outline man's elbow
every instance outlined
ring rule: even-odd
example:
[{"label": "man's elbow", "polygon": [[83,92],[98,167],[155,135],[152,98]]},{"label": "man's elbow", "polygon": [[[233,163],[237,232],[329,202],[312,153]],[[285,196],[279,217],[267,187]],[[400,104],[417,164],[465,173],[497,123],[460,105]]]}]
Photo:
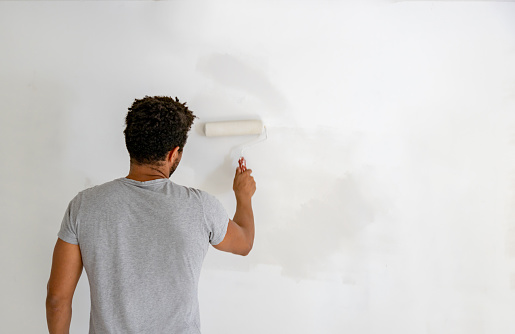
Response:
[{"label": "man's elbow", "polygon": [[72,307],[71,306],[72,302],[71,298],[65,298],[59,295],[54,293],[47,287],[46,308],[51,311],[58,311]]},{"label": "man's elbow", "polygon": [[47,310],[56,311],[66,308],[69,304],[63,299],[53,295],[47,295],[46,302],[46,306]]},{"label": "man's elbow", "polygon": [[249,254],[253,247],[253,243],[249,243],[248,245],[239,252],[238,251],[238,255],[245,256],[247,256]]}]

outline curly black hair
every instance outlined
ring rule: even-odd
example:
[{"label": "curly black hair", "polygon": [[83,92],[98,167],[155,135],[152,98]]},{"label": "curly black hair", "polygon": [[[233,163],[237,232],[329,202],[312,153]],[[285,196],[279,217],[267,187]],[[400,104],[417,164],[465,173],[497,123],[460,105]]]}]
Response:
[{"label": "curly black hair", "polygon": [[175,99],[165,96],[156,96],[152,97],[146,96],[142,99],[136,99],[130,108],[125,119],[126,127],[124,131],[126,146],[130,156],[131,162],[139,164],[158,164],[166,158],[166,154],[178,146],[181,153],[187,141],[188,133],[196,117],[191,110],[189,110],[185,103],[180,103],[177,97]]}]

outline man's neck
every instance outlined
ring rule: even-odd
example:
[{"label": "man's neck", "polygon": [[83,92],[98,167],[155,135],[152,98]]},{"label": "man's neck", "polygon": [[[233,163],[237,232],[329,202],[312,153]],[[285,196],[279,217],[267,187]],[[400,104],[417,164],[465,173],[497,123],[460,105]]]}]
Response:
[{"label": "man's neck", "polygon": [[142,182],[147,181],[165,178],[169,178],[165,172],[166,166],[143,165],[139,165],[131,163],[129,173],[126,178]]}]

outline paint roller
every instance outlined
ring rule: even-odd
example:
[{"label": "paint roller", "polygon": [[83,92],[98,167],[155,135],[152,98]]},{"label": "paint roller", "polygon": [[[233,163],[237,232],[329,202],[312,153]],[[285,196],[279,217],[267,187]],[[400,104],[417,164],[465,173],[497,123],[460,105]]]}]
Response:
[{"label": "paint roller", "polygon": [[238,160],[239,165],[242,170],[246,170],[246,163],[243,157],[243,151],[249,147],[257,143],[267,139],[267,130],[262,121],[260,120],[239,120],[237,121],[232,121],[210,122],[204,124],[204,132],[207,137],[234,136],[249,135],[260,135],[259,137],[252,141],[237,147],[231,152],[231,159],[236,155]]}]

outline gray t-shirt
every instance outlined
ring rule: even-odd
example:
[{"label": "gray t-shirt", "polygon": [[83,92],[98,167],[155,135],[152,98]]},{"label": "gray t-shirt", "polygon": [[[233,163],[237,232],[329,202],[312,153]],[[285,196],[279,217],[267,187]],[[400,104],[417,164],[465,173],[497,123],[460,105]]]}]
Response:
[{"label": "gray t-shirt", "polygon": [[197,290],[201,267],[210,243],[216,245],[225,238],[229,218],[221,203],[214,197],[203,191],[178,185],[167,179],[163,179],[141,182],[125,178],[121,178],[80,192],[70,203],[65,214],[58,236],[63,241],[80,246],[83,264],[89,280],[91,297],[90,334],[132,333],[157,334],[163,333],[186,334],[200,334],[200,320]]}]

